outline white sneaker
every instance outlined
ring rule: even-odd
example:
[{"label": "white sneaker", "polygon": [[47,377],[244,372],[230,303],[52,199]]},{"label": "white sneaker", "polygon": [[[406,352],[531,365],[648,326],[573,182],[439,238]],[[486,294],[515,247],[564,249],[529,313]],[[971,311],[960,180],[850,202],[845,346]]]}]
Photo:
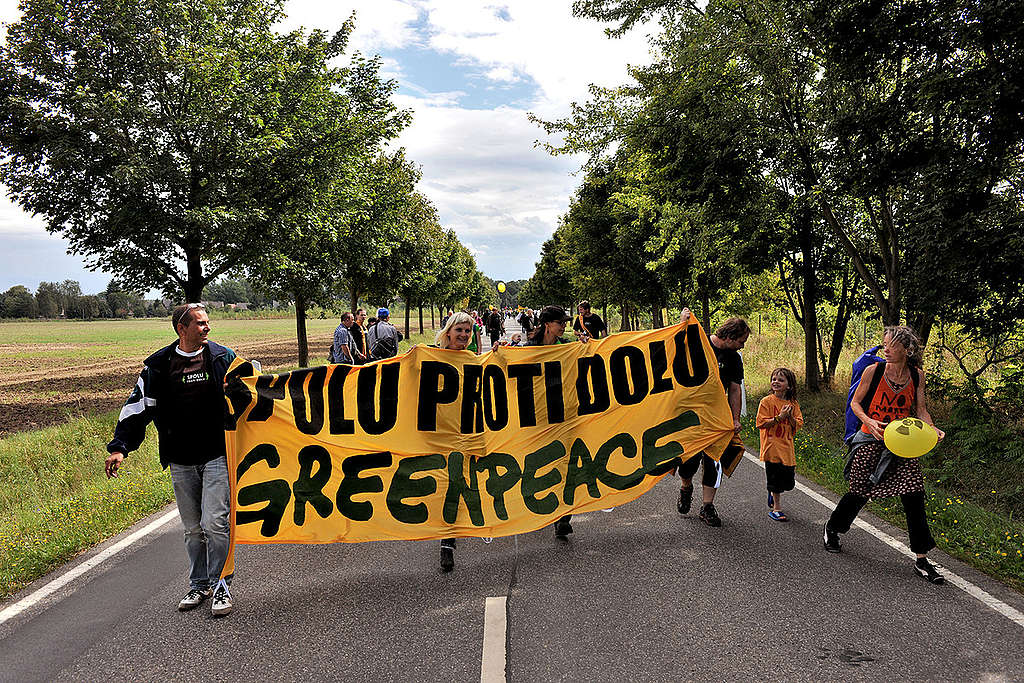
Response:
[{"label": "white sneaker", "polygon": [[204,590],[196,588],[191,588],[181,600],[178,605],[178,611],[185,611],[191,610],[197,607],[212,595],[213,591],[209,589]]},{"label": "white sneaker", "polygon": [[231,596],[226,583],[222,580],[213,592],[213,597],[211,609],[213,616],[224,616],[230,613],[233,607]]}]

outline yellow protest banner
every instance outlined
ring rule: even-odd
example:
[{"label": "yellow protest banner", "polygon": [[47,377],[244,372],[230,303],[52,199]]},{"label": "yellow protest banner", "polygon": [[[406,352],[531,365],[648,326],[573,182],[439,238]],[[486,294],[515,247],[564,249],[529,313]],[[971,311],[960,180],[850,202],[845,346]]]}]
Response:
[{"label": "yellow protest banner", "polygon": [[244,359],[237,359],[228,374],[227,397],[235,428],[228,433],[228,463],[232,481],[232,535],[235,543],[320,543],[469,536],[495,537],[536,530],[564,515],[620,505],[645,493],[677,463],[703,451],[718,460],[733,438],[732,420],[709,341],[695,319],[688,324],[649,331],[616,334],[589,344],[572,343],[537,347],[500,347],[485,355],[419,346],[402,356],[362,366],[331,365],[278,374],[259,374]]}]

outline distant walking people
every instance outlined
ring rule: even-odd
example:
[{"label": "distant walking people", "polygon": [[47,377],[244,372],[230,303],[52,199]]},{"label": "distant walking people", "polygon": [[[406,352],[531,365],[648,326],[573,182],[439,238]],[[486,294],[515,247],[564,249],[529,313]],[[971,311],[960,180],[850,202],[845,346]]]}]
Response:
[{"label": "distant walking people", "polygon": [[485,321],[485,325],[492,349],[498,346],[498,343],[505,331],[504,327],[503,318],[496,307],[492,306]]},{"label": "distant walking people", "polygon": [[[561,307],[551,305],[541,309],[538,319],[538,324],[529,335],[524,346],[533,346],[559,344],[567,342],[561,337],[564,333],[566,324],[570,319]],[[554,523],[554,533],[557,538],[563,539],[573,533],[570,514],[562,517]]]},{"label": "distant walking people", "polygon": [[789,520],[781,508],[782,493],[793,490],[795,486],[795,450],[794,435],[803,425],[803,417],[796,396],[796,381],[794,372],[787,368],[778,368],[772,371],[770,378],[770,393],[760,401],[755,421],[760,434],[760,459],[764,462],[766,479],[768,513],[770,518],[776,521],[784,522]]},{"label": "distant walking people", "polygon": [[522,329],[524,334],[528,339],[535,326],[533,319],[533,313],[528,307],[521,312],[517,318],[517,321]]},{"label": "distant walking people", "polygon": [[157,430],[161,466],[170,470],[175,498],[184,530],[184,540],[189,563],[189,590],[177,605],[180,611],[192,610],[212,596],[211,612],[215,616],[224,616],[232,611],[231,576],[220,578],[230,546],[229,485],[224,435],[226,411],[223,388],[226,374],[236,355],[232,350],[208,340],[210,323],[203,304],[187,304],[174,308],[171,322],[179,339],[148,357],[135,387],[121,411],[112,441],[108,444],[105,470],[107,477],[115,477],[127,454],[138,449],[144,439],[147,425],[153,421]]},{"label": "distant walking people", "polygon": [[[909,417],[916,412],[916,417],[934,427],[934,423],[926,407],[921,341],[911,328],[904,326],[885,327],[883,341],[884,361],[865,368],[849,406],[861,423],[860,431],[853,436],[846,472],[850,485],[849,492],[842,497],[823,529],[823,545],[831,553],[841,552],[840,534],[848,532],[858,513],[868,500],[899,496],[905,511],[911,551],[916,554],[915,573],[933,584],[944,584],[944,578],[925,556],[936,544],[930,532],[926,515],[924,480],[919,460],[896,457],[884,446],[883,433],[887,423]],[[944,438],[944,432],[936,428],[939,440]]]},{"label": "distant walking people", "polygon": [[354,344],[350,329],[353,325],[354,319],[352,313],[345,311],[340,317],[340,323],[335,330],[329,360],[330,363],[349,364],[354,364],[354,354],[353,352]]},{"label": "distant walking people", "polygon": [[353,318],[353,323],[349,329],[349,332],[352,338],[352,347],[355,364],[363,364],[369,360],[369,354],[366,345],[366,331],[362,324],[366,321],[366,313],[364,308],[358,308],[355,312]]},{"label": "distant walking people", "polygon": [[[734,432],[738,435],[740,428],[741,396],[740,385],[743,379],[743,362],[737,350],[742,349],[751,332],[749,325],[742,318],[734,317],[725,321],[709,339],[718,362],[720,379],[727,396],[730,410],[732,415]],[[686,514],[691,510],[693,491],[692,479],[703,462],[702,489],[702,506],[698,517],[710,527],[720,527],[722,522],[714,505],[714,500],[723,476],[723,462],[717,461],[702,452],[679,465],[678,472],[682,482],[676,510],[681,514]],[[689,319],[690,311],[684,308],[680,322],[685,322]],[[736,449],[730,447],[726,453],[731,457],[737,457]]]},{"label": "distant walking people", "polygon": [[366,345],[371,359],[375,360],[395,357],[398,353],[399,342],[403,339],[403,334],[389,321],[390,315],[389,309],[382,307],[377,310],[377,322],[366,331]]},{"label": "distant walking people", "polygon": [[599,339],[606,335],[607,331],[607,326],[600,316],[591,311],[591,305],[589,301],[585,300],[578,305],[578,314],[573,323],[573,329],[576,336],[579,341],[584,342],[594,339]]}]

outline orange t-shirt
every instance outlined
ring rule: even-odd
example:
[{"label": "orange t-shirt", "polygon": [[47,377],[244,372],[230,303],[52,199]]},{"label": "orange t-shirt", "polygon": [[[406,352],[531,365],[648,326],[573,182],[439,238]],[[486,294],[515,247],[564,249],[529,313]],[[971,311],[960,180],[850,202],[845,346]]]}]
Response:
[{"label": "orange t-shirt", "polygon": [[[795,400],[791,401],[778,398],[773,394],[769,394],[762,399],[759,405],[755,421],[756,425],[760,432],[760,457],[762,461],[779,463],[789,466],[795,466],[796,462],[795,456],[794,437],[795,431],[803,426],[803,419],[799,405]],[[773,424],[772,420],[781,413],[785,405],[792,405],[792,415],[795,425],[788,420]]]},{"label": "orange t-shirt", "polygon": [[[869,404],[866,412],[868,416],[885,424],[908,417],[913,407],[916,397],[916,388],[912,379],[898,391],[895,391],[893,386],[889,379],[883,375],[873,396],[869,397]],[[870,435],[870,430],[866,424],[862,424],[861,431]],[[876,372],[884,372],[884,367],[876,366]]]}]

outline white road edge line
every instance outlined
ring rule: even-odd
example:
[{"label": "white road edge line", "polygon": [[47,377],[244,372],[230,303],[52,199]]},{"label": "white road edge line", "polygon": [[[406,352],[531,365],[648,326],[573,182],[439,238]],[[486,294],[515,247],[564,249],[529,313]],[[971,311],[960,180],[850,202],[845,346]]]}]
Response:
[{"label": "white road edge line", "polygon": [[4,623],[37,604],[72,581],[109,559],[139,540],[178,517],[178,510],[169,512],[109,547],[95,556],[83,562],[64,574],[46,584],[24,598],[0,611],[0,626]]},{"label": "white road edge line", "polygon": [[[976,585],[954,573],[947,568],[943,567],[945,577],[947,582],[959,588],[978,600],[986,606],[1024,628],[1024,613],[1005,603]],[[858,518],[854,521],[854,525],[864,530],[895,550],[912,559],[916,558],[916,554],[911,551],[908,546],[876,527]],[[798,481],[796,488],[827,508],[834,508],[836,503],[821,495]],[[763,464],[757,456],[745,451],[745,457],[763,468]]]},{"label": "white road edge line", "polygon": [[487,597],[485,604],[483,645],[481,664],[481,683],[504,683],[506,679],[506,605],[507,597]]}]

